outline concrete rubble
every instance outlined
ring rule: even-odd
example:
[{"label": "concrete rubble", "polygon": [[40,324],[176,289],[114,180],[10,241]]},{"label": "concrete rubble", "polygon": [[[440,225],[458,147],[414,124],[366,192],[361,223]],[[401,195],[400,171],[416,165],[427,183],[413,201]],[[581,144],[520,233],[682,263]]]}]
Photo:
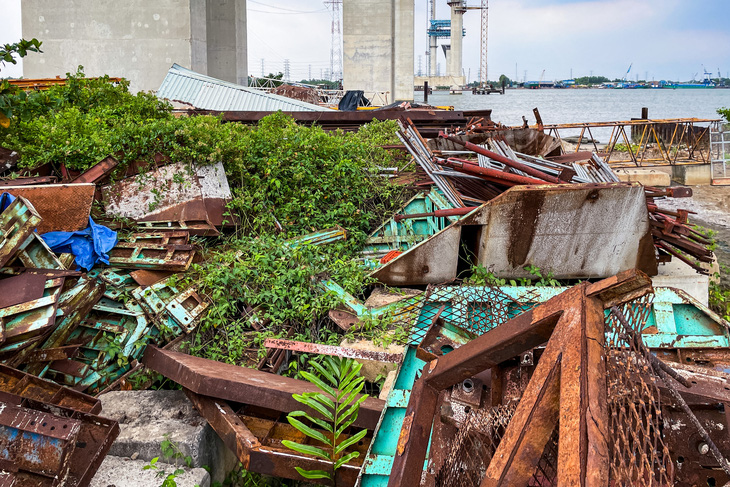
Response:
[{"label": "concrete rubble", "polygon": [[[722,485],[729,481],[730,324],[708,308],[708,279],[714,260],[710,239],[690,224],[686,209],[661,209],[664,198],[691,197],[691,188],[666,186],[663,176],[652,186],[641,184],[630,170],[618,175],[595,153],[572,156],[544,132],[519,127],[513,132],[486,119],[464,123],[465,113],[426,116],[424,111],[394,110],[382,116],[400,119],[400,140],[414,162],[418,193],[365,240],[361,262],[377,286],[364,303],[327,276],[314,276],[312,284],[340,301],[328,316],[344,332],[387,317],[405,338],[389,347],[367,340],[328,345],[297,341],[293,336],[264,341],[267,352],[255,369],[195,357],[181,351],[210,304],[194,287],[178,288],[171,276],[183,276],[199,256],[193,236],[216,237],[229,231],[226,205],[232,196],[222,164],[200,167],[169,163],[163,154],[151,167],[129,167],[121,178],[110,178],[118,163],[111,156],[82,174],[64,169],[50,179],[0,185],[0,279],[0,451],[0,484],[32,480],[38,485],[115,487],[156,484],[159,471],[171,472],[185,463],[176,485],[211,486],[239,463],[250,472],[302,481],[299,469],[325,468],[318,458],[286,448],[284,440],[311,441],[286,421],[286,415],[303,407],[294,397],[318,391],[312,383],[279,375],[300,354],[354,358],[363,364],[362,374],[369,383],[386,382],[361,404],[346,437],[359,427],[368,433],[344,451],[360,454],[340,468],[337,486],[362,486],[633,485]],[[85,232],[113,234],[113,242],[87,267],[80,266],[82,253],[52,250],[45,232]],[[183,390],[131,390],[130,374],[147,369],[179,385]],[[286,246],[329,245],[347,238],[345,230],[336,226],[285,242]],[[349,130],[360,123],[361,115],[339,115],[317,120]],[[464,279],[476,265],[489,270],[494,280],[477,285]],[[530,281],[536,267],[547,278],[568,282],[540,287]],[[244,315],[253,332],[264,327],[251,308]],[[174,458],[166,458],[164,442],[176,445]],[[94,204],[105,208],[97,222],[91,218]]]}]

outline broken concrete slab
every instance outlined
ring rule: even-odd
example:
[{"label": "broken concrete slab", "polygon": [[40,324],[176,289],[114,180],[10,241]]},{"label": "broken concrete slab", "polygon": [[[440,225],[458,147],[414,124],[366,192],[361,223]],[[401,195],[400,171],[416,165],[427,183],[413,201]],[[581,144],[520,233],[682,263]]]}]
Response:
[{"label": "broken concrete slab", "polygon": [[177,466],[160,462],[155,463],[158,469],[143,470],[144,466],[148,465],[148,461],[142,460],[132,460],[128,458],[109,455],[105,458],[96,474],[90,483],[90,487],[145,487],[156,486],[162,483],[164,477],[158,476],[158,472],[172,473],[180,467],[185,471],[174,479],[178,487],[208,487],[212,484],[210,475],[204,468],[189,468],[182,466]]},{"label": "broken concrete slab", "polygon": [[198,413],[182,391],[158,390],[145,390],[141,391],[121,391],[109,392],[101,395],[102,407],[105,415],[118,421],[121,429],[120,434],[110,450],[110,455],[129,457],[136,454],[138,459],[148,461],[156,457],[164,461],[161,443],[166,440],[173,442],[179,449],[183,457],[190,456],[194,467],[210,466],[217,480],[235,467],[237,460],[207,423]]},{"label": "broken concrete slab", "polygon": [[643,169],[628,168],[624,169],[616,169],[615,172],[621,181],[630,182],[639,182],[645,186],[660,187],[666,187],[671,185],[671,179],[669,173],[655,169]]}]

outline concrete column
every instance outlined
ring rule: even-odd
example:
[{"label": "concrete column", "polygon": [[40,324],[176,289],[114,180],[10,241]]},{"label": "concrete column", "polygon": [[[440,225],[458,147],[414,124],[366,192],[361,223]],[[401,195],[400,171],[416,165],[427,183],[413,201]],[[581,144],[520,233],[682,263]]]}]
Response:
[{"label": "concrete column", "polygon": [[431,77],[435,77],[437,73],[438,50],[437,39],[436,37],[429,37],[429,63],[429,71],[428,75]]},{"label": "concrete column", "polygon": [[414,0],[394,0],[393,11],[393,66],[393,99],[413,101],[414,77]]},{"label": "concrete column", "polygon": [[462,76],[463,40],[462,34],[463,30],[463,13],[464,15],[463,2],[460,0],[448,2],[451,8],[451,49],[447,75],[459,78]]},{"label": "concrete column", "polygon": [[236,0],[236,49],[237,83],[247,87],[249,73],[248,68],[247,43],[247,11],[246,0]]},{"label": "concrete column", "polygon": [[414,28],[414,8],[412,0],[343,0],[343,86],[345,90],[364,90],[365,94],[377,92],[388,92],[389,100],[413,100]]},{"label": "concrete column", "polygon": [[199,73],[207,73],[208,60],[207,55],[207,13],[206,0],[190,0],[190,16],[191,58],[190,69]]}]

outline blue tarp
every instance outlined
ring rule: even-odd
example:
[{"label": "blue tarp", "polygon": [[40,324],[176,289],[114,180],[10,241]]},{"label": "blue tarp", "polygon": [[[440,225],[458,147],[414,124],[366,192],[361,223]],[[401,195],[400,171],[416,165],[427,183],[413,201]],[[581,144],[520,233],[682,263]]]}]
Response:
[{"label": "blue tarp", "polygon": [[9,193],[2,193],[0,196],[0,213],[2,213],[15,199],[16,198]]},{"label": "blue tarp", "polygon": [[51,232],[40,235],[43,239],[55,253],[73,253],[76,258],[77,270],[84,267],[88,272],[99,261],[109,265],[108,253],[117,244],[117,233],[107,227],[95,223],[90,216],[88,228],[74,232]]}]

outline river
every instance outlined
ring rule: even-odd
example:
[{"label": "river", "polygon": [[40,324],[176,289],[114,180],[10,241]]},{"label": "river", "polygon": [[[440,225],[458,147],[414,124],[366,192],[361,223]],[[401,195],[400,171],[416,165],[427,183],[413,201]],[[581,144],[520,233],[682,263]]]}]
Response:
[{"label": "river", "polygon": [[[522,116],[527,117],[528,123],[535,124],[533,108],[538,107],[544,124],[584,122],[617,121],[640,117],[642,107],[648,107],[649,117],[653,119],[686,118],[718,119],[717,108],[730,107],[730,89],[537,89],[508,89],[505,94],[473,95],[469,92],[459,95],[451,95],[445,92],[435,92],[429,96],[429,104],[454,106],[455,109],[492,109],[492,120],[508,125],[522,125]],[[610,130],[592,132],[596,138],[609,138]],[[416,102],[423,101],[423,92],[414,92]],[[571,135],[571,131],[561,132],[561,135]]]}]

